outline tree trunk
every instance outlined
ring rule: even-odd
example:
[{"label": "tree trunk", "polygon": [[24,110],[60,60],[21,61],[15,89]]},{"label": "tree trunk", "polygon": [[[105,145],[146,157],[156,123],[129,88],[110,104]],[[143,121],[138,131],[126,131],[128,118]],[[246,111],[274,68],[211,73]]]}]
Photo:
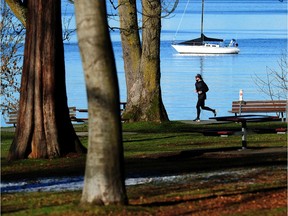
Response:
[{"label": "tree trunk", "polygon": [[129,106],[137,106],[141,95],[141,92],[137,90],[141,88],[141,82],[134,82],[142,79],[141,73],[139,73],[142,49],[141,47],[141,43],[138,30],[138,20],[137,15],[136,0],[119,0],[120,7],[118,8],[119,12],[120,24],[121,39],[124,61],[124,65],[126,77],[127,93],[127,100]]},{"label": "tree trunk", "polygon": [[65,80],[64,52],[62,39],[61,18],[61,1],[43,0],[34,1],[32,0],[28,2],[28,15],[24,57],[24,63],[22,75],[20,97],[20,104],[15,137],[9,151],[8,159],[12,160],[26,158],[53,158],[63,156],[70,152],[84,152],[85,150],[78,138],[71,123],[68,110]]},{"label": "tree trunk", "polygon": [[78,40],[81,53],[85,76],[88,99],[89,127],[88,154],[86,164],[84,185],[81,202],[101,205],[116,204],[126,204],[127,200],[125,187],[124,166],[124,161],[122,141],[122,133],[120,113],[119,89],[114,56],[107,22],[105,1],[85,0],[76,0],[75,3]]},{"label": "tree trunk", "polygon": [[136,1],[119,0],[119,11],[121,32],[121,36],[125,69],[127,90],[127,105],[123,117],[131,122],[136,121],[148,121],[161,122],[169,120],[162,100],[160,82],[160,42],[161,20],[161,0],[142,1],[142,9],[143,13],[142,18],[142,49],[139,37],[139,31],[137,15]]}]

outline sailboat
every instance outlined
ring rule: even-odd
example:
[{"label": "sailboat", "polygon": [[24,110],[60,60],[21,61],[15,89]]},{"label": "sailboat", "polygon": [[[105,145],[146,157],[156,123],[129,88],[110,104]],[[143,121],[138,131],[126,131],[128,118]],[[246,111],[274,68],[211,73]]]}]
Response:
[{"label": "sailboat", "polygon": [[178,53],[183,54],[237,54],[241,51],[239,50],[237,41],[233,38],[228,45],[224,45],[224,39],[210,38],[204,35],[203,30],[204,7],[204,0],[202,0],[202,7],[201,26],[201,33],[200,37],[195,39],[182,42],[176,44],[172,44],[172,46]]}]

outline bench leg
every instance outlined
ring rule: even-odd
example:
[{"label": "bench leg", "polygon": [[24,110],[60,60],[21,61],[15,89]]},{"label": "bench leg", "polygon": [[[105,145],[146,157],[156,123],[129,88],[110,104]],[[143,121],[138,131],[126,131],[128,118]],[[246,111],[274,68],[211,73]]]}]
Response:
[{"label": "bench leg", "polygon": [[281,112],[281,121],[284,122],[284,114],[285,113]]},{"label": "bench leg", "polygon": [[244,122],[242,122],[242,149],[247,149],[247,124],[244,120]]}]

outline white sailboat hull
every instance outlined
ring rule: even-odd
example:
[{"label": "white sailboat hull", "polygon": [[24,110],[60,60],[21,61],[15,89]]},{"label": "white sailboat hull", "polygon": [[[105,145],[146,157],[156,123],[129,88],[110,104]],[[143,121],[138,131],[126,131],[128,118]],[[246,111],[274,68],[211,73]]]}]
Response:
[{"label": "white sailboat hull", "polygon": [[208,44],[200,45],[185,45],[173,44],[172,47],[180,54],[238,54],[240,51],[241,50],[237,47],[228,47],[230,46],[225,47],[217,45],[206,45]]}]

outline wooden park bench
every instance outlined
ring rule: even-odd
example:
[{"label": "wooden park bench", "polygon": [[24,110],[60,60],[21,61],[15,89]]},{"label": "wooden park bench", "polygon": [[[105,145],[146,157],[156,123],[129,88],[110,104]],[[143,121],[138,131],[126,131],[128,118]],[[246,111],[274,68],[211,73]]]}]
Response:
[{"label": "wooden park bench", "polygon": [[16,111],[10,111],[12,112],[8,112],[7,118],[6,120],[6,124],[13,124],[14,127],[16,127],[17,119],[18,112]]},{"label": "wooden park bench", "polygon": [[240,129],[207,129],[202,132],[204,136],[215,136],[226,137],[234,135],[241,135],[242,133],[242,132],[238,130]]},{"label": "wooden park bench", "polygon": [[[88,121],[88,115],[88,109],[78,109],[75,107],[69,107],[69,113],[71,121],[74,122],[83,123]],[[18,111],[10,111],[12,112],[8,112],[7,118],[6,120],[6,124],[13,124],[16,128],[17,120]],[[120,107],[121,115],[124,110],[125,110],[126,106],[126,102],[122,102],[120,103]],[[87,113],[87,114],[86,114],[79,116],[80,113]]]},{"label": "wooden park bench", "polygon": [[[86,115],[88,115],[88,110],[89,109],[76,109],[76,106],[74,110],[75,117],[71,118],[71,111],[70,113],[70,117],[72,121],[75,120],[73,121],[80,122],[87,122],[88,120],[88,118],[83,118],[79,117],[79,114],[82,113],[87,113]],[[120,111],[122,116],[123,111],[125,110],[126,106],[127,103],[125,102],[120,102]],[[127,120],[122,119],[122,122],[127,121]],[[76,112],[78,112],[78,116],[77,114],[78,117],[76,117]]]},{"label": "wooden park bench", "polygon": [[[88,121],[88,118],[77,118],[76,114],[80,110],[75,108],[77,107],[69,107],[69,113],[71,121],[78,122],[83,122]],[[10,111],[12,112],[8,112],[7,118],[5,123],[8,124],[13,124],[15,128],[16,127],[17,121],[18,111]]]},{"label": "wooden park bench", "polygon": [[287,128],[276,128],[276,130],[275,130],[277,134],[287,134]]},{"label": "wooden park bench", "polygon": [[69,107],[69,113],[71,121],[74,122],[83,123],[88,121],[88,117],[86,114],[84,118],[83,116],[79,117],[78,114],[81,112],[89,112],[87,111],[82,111],[86,109],[78,109],[75,107]]},{"label": "wooden park bench", "polygon": [[243,113],[280,113],[282,121],[284,121],[284,115],[287,111],[287,101],[285,100],[261,100],[257,101],[233,101],[232,104],[232,110],[228,112],[234,113],[237,117],[238,113],[240,115]]}]

